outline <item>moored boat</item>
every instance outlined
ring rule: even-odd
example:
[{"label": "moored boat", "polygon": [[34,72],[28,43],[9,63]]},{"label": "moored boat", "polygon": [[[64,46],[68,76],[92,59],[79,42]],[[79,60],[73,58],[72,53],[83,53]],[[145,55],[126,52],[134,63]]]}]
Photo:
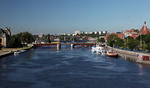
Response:
[{"label": "moored boat", "polygon": [[112,51],[107,51],[106,55],[110,57],[118,57],[118,54]]},{"label": "moored boat", "polygon": [[19,54],[20,52],[19,51],[15,51],[14,54],[15,56]]},{"label": "moored boat", "polygon": [[92,47],[91,51],[95,53],[97,53],[104,54],[106,51],[104,46],[99,46],[97,45],[96,47]]}]

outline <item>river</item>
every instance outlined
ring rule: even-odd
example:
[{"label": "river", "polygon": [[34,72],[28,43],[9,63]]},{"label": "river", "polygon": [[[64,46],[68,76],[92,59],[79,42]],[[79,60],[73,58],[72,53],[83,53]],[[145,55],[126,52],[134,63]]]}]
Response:
[{"label": "river", "polygon": [[148,66],[142,65],[127,61],[121,58],[112,58],[104,56],[91,53],[89,48],[75,48],[71,50],[70,48],[62,48],[62,49],[58,51],[54,48],[46,48],[42,47],[44,48],[39,48],[33,49],[15,56],[13,55],[8,56],[0,59],[0,88],[150,88],[150,66]]}]

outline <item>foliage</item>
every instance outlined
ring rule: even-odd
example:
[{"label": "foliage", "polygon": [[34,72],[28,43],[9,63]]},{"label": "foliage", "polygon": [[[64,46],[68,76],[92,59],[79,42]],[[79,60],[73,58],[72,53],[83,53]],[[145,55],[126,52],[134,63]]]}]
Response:
[{"label": "foliage", "polygon": [[150,34],[149,34],[145,35],[145,37],[143,39],[145,43],[150,43]]},{"label": "foliage", "polygon": [[8,44],[8,47],[11,48],[15,48],[22,47],[21,41],[19,37],[18,39],[18,36],[14,35],[12,36],[11,37],[11,38]]},{"label": "foliage", "polygon": [[123,47],[124,45],[124,40],[119,38],[114,34],[110,35],[107,41],[107,44],[112,47],[116,46],[119,47]]},{"label": "foliage", "polygon": [[107,45],[113,47],[115,42],[114,40],[109,40],[111,39],[107,40]]},{"label": "foliage", "polygon": [[124,45],[124,40],[119,38],[116,38],[115,45],[115,46],[119,47],[123,47]]},{"label": "foliage", "polygon": [[34,38],[32,34],[28,32],[22,32],[18,34],[15,35],[21,40],[21,43],[32,43],[34,40]]},{"label": "foliage", "polygon": [[99,42],[103,42],[101,43],[105,42],[104,38],[100,38],[96,40]]},{"label": "foliage", "polygon": [[149,53],[150,53],[150,43],[146,45],[146,48]]},{"label": "foliage", "polygon": [[129,49],[133,50],[134,49],[138,49],[139,43],[139,41],[135,39],[129,38],[127,42],[127,45]]},{"label": "foliage", "polygon": [[23,32],[19,33],[15,35],[11,36],[9,43],[8,42],[8,47],[13,48],[15,48],[22,47],[24,43],[29,44],[27,43],[32,43],[34,40],[34,38],[32,34],[27,32]]}]

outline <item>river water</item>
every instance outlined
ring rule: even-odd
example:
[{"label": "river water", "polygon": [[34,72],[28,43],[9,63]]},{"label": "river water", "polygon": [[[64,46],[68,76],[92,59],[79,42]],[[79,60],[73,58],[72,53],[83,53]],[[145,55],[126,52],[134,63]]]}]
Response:
[{"label": "river water", "polygon": [[33,49],[15,56],[11,55],[7,57],[3,57],[0,61],[0,88],[150,88],[150,67],[133,63],[134,62],[125,61],[124,59],[120,58],[112,58],[100,55],[98,55],[91,53],[89,48],[76,48],[71,50],[70,48],[63,48],[59,51],[53,48],[36,48],[38,49]]}]

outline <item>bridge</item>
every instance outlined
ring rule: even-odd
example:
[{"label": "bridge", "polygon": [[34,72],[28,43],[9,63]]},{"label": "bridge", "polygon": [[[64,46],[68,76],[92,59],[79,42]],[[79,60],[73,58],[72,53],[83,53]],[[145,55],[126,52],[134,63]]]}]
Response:
[{"label": "bridge", "polygon": [[96,46],[96,43],[72,43],[70,44],[72,49],[73,48],[76,46],[78,46],[89,47]]},{"label": "bridge", "polygon": [[[71,48],[74,48],[75,46],[81,46],[81,47],[91,47],[91,46],[96,46],[96,43],[67,43],[66,45],[70,45],[71,46]],[[33,47],[41,47],[41,46],[56,46],[57,47],[57,49],[60,49],[61,48],[62,43],[45,43],[45,44],[33,44]],[[64,45],[65,45],[65,44]]]}]

